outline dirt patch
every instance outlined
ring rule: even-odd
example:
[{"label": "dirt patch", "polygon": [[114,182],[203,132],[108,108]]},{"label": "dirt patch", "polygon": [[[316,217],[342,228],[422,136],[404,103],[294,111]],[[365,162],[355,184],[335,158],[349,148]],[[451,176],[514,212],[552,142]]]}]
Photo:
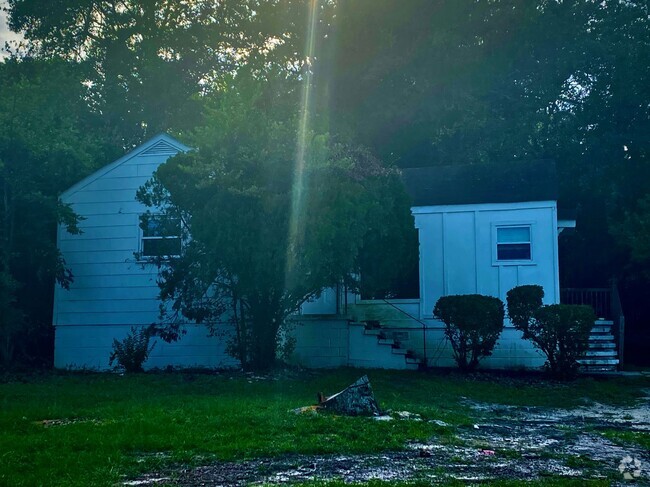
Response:
[{"label": "dirt patch", "polygon": [[574,427],[582,426],[622,429],[633,431],[650,432],[650,399],[646,398],[641,404],[631,407],[616,407],[595,403],[573,409],[560,409],[506,406],[465,401],[468,406],[486,417],[496,417],[513,421],[531,424],[559,424],[570,425]]},{"label": "dirt patch", "polygon": [[407,444],[405,451],[358,455],[296,455],[239,462],[221,462],[201,467],[154,474],[137,480],[138,485],[158,485],[197,486],[214,485],[233,486],[257,484],[275,485],[318,480],[339,480],[349,483],[375,479],[387,481],[404,480],[421,480],[434,484],[444,484],[452,480],[476,482],[504,479],[530,480],[557,477],[580,479],[607,479],[614,485],[627,483],[631,479],[638,485],[650,485],[650,453],[637,446],[615,444],[597,432],[601,428],[650,432],[650,409],[647,402],[636,407],[614,407],[596,404],[570,410],[514,407],[475,403],[468,404],[480,419],[473,427],[457,428],[454,444],[443,443],[436,438],[426,442]]}]

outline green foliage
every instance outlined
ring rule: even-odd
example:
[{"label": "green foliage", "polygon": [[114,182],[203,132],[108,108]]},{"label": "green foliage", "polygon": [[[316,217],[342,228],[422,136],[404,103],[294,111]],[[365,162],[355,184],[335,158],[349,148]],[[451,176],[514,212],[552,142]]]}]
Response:
[{"label": "green foliage", "polygon": [[[56,57],[84,62],[88,65],[89,100],[104,116],[107,128],[116,132],[105,134],[120,146],[131,147],[161,131],[194,129],[201,119],[202,95],[222,82],[224,74],[230,74],[245,64],[261,67],[273,63],[291,67],[300,58],[304,38],[305,1],[260,2],[255,0],[240,0],[236,2],[147,0],[109,0],[82,2],[75,0],[60,0],[57,9],[52,9],[50,0],[8,0],[10,27],[26,37],[30,54],[48,58]],[[270,56],[269,39],[281,40]]]},{"label": "green foliage", "polygon": [[543,287],[538,285],[524,285],[513,288],[507,292],[507,300],[508,316],[515,328],[523,332],[525,339],[529,339],[528,332],[528,326],[536,310],[542,306],[542,302],[544,295]]},{"label": "green foliage", "polygon": [[569,378],[574,376],[578,368],[577,359],[584,355],[588,347],[589,333],[594,324],[596,317],[593,310],[590,306],[556,304],[554,305],[543,306],[536,310],[528,328],[528,335],[530,339],[547,357],[547,367],[553,376],[561,378]]},{"label": "green foliage", "polygon": [[650,65],[646,60],[650,47],[648,2],[609,0],[594,2],[579,0],[513,2],[509,0],[478,2],[471,0],[413,0],[397,3],[393,0],[339,0],[334,32],[322,46],[320,73],[324,76],[322,109],[329,114],[332,130],[350,134],[357,141],[372,148],[378,156],[401,167],[474,163],[497,164],[514,159],[555,159],[558,168],[561,206],[578,209],[578,228],[562,235],[560,271],[562,286],[589,287],[605,285],[611,277],[625,273],[634,287],[646,289],[650,265],[647,224],[650,207],[647,202],[650,185],[649,139]]},{"label": "green foliage", "polygon": [[650,434],[646,431],[624,431],[617,429],[606,429],[600,432],[601,434],[606,437],[621,445],[630,444],[635,444],[647,451],[650,450]]},{"label": "green foliage", "polygon": [[441,297],[437,302],[433,311],[434,317],[442,321],[445,325],[445,334],[451,343],[455,359],[460,369],[465,372],[475,369],[483,357],[490,356],[504,325],[504,306],[500,299],[494,297],[479,295],[455,295]]},{"label": "green foliage", "polygon": [[63,231],[78,232],[77,219],[72,210],[59,202],[58,194],[108,158],[103,150],[106,146],[94,133],[99,118],[92,114],[85,100],[86,90],[79,80],[83,72],[80,66],[61,61],[24,60],[9,59],[0,64],[0,146],[0,359],[5,366],[17,359],[40,365],[51,360],[52,335],[51,320],[53,286],[55,279],[64,289],[73,279],[55,245],[56,227],[62,225]]},{"label": "green foliage", "polygon": [[553,376],[561,378],[569,378],[575,375],[578,367],[577,360],[587,351],[589,335],[596,318],[594,311],[590,306],[568,305],[542,305],[543,289],[539,286],[517,286],[507,293],[508,315],[515,328],[522,331],[524,339],[529,340],[547,356],[546,367]]},{"label": "green foliage", "polygon": [[648,276],[648,264],[650,264],[650,193],[639,199],[634,209],[626,211],[622,220],[611,225],[620,242],[629,249],[631,261],[636,265],[642,267]]},{"label": "green foliage", "polygon": [[336,142],[326,134],[317,134],[299,124],[298,83],[290,79],[261,80],[240,74],[219,96],[208,102],[207,123],[192,134],[190,144],[198,150],[170,159],[159,168],[154,179],[139,191],[139,200],[150,206],[167,208],[167,212],[180,218],[189,237],[180,257],[161,266],[161,298],[169,304],[164,317],[171,326],[161,329],[162,336],[172,340],[180,334],[179,322],[188,319],[210,326],[217,333],[225,321],[232,320],[236,326],[233,350],[246,368],[268,368],[274,363],[279,328],[289,314],[296,313],[305,301],[342,282],[358,290],[357,276],[363,272],[363,258],[375,251],[381,256],[386,282],[402,269],[408,238],[398,238],[413,227],[408,201],[396,170],[385,167],[365,149]]},{"label": "green foliage", "polygon": [[18,288],[18,284],[8,271],[0,272],[0,360],[4,365],[8,365],[13,360],[16,347],[25,328],[23,321],[24,317],[22,311],[16,307],[16,292]]},{"label": "green foliage", "polygon": [[[582,52],[568,41],[576,39],[576,2],[526,2],[512,9],[512,2],[500,0],[495,2],[415,0],[398,4],[393,0],[340,0],[330,48],[325,50],[323,71],[329,75],[327,92],[333,111],[332,120],[337,126],[354,127],[359,141],[376,149],[380,156],[395,161],[403,167],[441,163],[491,162],[519,157],[538,157],[545,149],[547,109],[560,97],[563,82],[575,71],[575,65],[568,61]],[[548,36],[549,21],[553,26],[553,37]]]},{"label": "green foliage", "polygon": [[148,358],[155,345],[155,342],[149,346],[151,335],[151,330],[147,327],[140,327],[132,326],[129,332],[125,338],[121,340],[114,339],[112,347],[113,348],[109,358],[109,367],[115,362],[117,366],[122,368],[126,373],[132,373],[143,372],[143,365]]}]

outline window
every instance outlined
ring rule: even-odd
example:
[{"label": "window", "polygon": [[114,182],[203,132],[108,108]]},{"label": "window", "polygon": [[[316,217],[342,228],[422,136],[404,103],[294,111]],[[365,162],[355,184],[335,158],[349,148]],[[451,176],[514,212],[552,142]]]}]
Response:
[{"label": "window", "polygon": [[514,261],[531,260],[531,228],[529,224],[525,226],[505,226],[496,228],[496,245],[497,261]]},{"label": "window", "polygon": [[181,251],[181,234],[180,221],[176,218],[169,217],[165,215],[155,215],[147,214],[140,217],[140,227],[142,231],[141,247],[140,251],[142,257],[165,257],[179,255]]}]

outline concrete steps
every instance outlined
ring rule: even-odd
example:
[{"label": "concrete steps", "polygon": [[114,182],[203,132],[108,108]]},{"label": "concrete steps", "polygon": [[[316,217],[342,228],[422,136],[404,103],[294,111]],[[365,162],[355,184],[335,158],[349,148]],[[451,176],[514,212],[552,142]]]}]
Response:
[{"label": "concrete steps", "polygon": [[614,336],[608,333],[606,334],[596,334],[592,333],[589,337],[590,342],[611,342],[614,340]]},{"label": "concrete steps", "polygon": [[613,322],[608,320],[597,320],[592,329],[589,338],[589,347],[584,356],[578,362],[582,371],[587,372],[595,372],[616,371],[619,364],[618,353],[615,338],[612,332]]},{"label": "concrete steps", "polygon": [[422,362],[412,352],[402,347],[397,339],[392,337],[389,331],[382,329],[378,322],[373,321],[349,322],[355,338],[355,347],[351,347],[350,360],[350,365],[354,366],[376,368],[417,370]]}]

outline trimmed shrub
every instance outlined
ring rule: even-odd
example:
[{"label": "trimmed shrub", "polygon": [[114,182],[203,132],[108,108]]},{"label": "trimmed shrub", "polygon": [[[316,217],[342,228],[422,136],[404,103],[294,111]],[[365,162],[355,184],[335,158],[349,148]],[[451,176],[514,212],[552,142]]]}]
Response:
[{"label": "trimmed shrub", "polygon": [[143,364],[148,358],[155,345],[155,341],[150,347],[149,345],[151,334],[150,328],[146,327],[138,327],[132,326],[130,331],[124,339],[120,341],[116,339],[113,340],[113,348],[109,360],[109,367],[116,361],[118,367],[122,367],[126,373],[143,372]]},{"label": "trimmed shrub", "polygon": [[536,311],[529,327],[529,333],[533,342],[547,357],[547,367],[552,375],[559,378],[568,378],[574,376],[578,368],[577,360],[585,353],[588,348],[589,335],[596,318],[594,311],[590,306],[556,304],[541,307]]},{"label": "trimmed shrub", "polygon": [[434,317],[445,323],[445,334],[452,346],[455,360],[462,371],[470,371],[476,368],[482,358],[491,355],[497,340],[503,329],[504,323],[504,305],[500,299],[493,297],[474,294],[476,295],[458,295],[441,297],[437,302],[433,311]]},{"label": "trimmed shrub", "polygon": [[594,311],[590,306],[557,304],[551,305],[542,305],[543,289],[539,286],[521,286],[512,289],[507,293],[508,315],[515,328],[522,331],[524,338],[529,340],[546,355],[547,360],[545,366],[552,376],[559,378],[570,378],[574,376],[578,368],[577,360],[588,350],[589,335],[596,318]]},{"label": "trimmed shrub", "polygon": [[531,338],[528,334],[528,330],[529,324],[536,310],[542,307],[542,302],[544,295],[543,287],[538,285],[522,285],[514,288],[507,292],[507,297],[508,317],[516,329],[522,331],[525,339]]}]

